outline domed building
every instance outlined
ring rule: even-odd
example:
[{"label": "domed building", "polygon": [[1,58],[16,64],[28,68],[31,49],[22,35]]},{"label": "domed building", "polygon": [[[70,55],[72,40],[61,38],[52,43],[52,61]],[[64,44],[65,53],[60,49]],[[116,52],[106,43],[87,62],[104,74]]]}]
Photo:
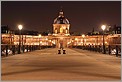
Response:
[{"label": "domed building", "polygon": [[53,27],[53,35],[71,35],[69,33],[69,29],[70,25],[68,19],[65,18],[62,10],[59,12],[59,16],[54,20]]},{"label": "domed building", "polygon": [[62,9],[59,13],[59,16],[54,20],[54,24],[69,24],[69,21],[64,17]]},{"label": "domed building", "polygon": [[63,47],[64,48],[68,46],[67,43],[68,43],[70,39],[69,35],[70,36],[69,30],[70,28],[70,24],[67,18],[66,19],[62,10],[60,10],[59,15],[58,17],[54,19],[53,26],[53,39],[55,43],[57,48]]}]

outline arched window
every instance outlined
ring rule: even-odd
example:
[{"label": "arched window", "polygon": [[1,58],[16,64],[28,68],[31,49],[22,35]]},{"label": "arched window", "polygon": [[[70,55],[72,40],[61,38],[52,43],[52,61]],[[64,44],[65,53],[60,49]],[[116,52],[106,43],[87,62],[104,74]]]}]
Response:
[{"label": "arched window", "polygon": [[66,33],[68,33],[68,29],[66,27]]},{"label": "arched window", "polygon": [[60,33],[63,33],[63,28],[60,28]]},{"label": "arched window", "polygon": [[57,35],[57,28],[55,28],[55,32]]}]

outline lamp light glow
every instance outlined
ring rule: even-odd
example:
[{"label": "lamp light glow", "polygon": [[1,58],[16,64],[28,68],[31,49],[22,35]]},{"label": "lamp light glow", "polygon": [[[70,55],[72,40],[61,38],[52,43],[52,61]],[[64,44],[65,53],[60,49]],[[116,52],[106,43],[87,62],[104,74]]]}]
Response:
[{"label": "lamp light glow", "polygon": [[106,29],[106,25],[102,25],[101,27],[103,31]]},{"label": "lamp light glow", "polygon": [[23,26],[22,25],[18,25],[19,30],[22,30]]}]

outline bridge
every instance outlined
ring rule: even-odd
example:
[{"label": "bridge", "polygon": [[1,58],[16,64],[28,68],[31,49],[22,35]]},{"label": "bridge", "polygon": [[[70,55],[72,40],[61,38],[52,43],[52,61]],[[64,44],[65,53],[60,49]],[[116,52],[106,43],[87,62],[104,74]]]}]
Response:
[{"label": "bridge", "polygon": [[40,81],[38,80],[45,81],[60,81],[58,80],[65,81],[81,81],[79,80],[86,81],[106,81],[104,80],[111,81],[117,81],[121,80],[121,57],[116,57],[116,55],[102,54],[102,53],[85,50],[80,49],[76,48],[65,48],[66,52],[66,54],[63,54],[61,50],[61,54],[58,54],[58,48],[46,48],[44,49],[36,50],[32,52],[23,53],[19,54],[11,55],[6,57],[2,57],[1,60],[2,65],[1,66],[1,77],[2,81],[9,81],[14,80],[18,81],[27,80],[31,80]]}]

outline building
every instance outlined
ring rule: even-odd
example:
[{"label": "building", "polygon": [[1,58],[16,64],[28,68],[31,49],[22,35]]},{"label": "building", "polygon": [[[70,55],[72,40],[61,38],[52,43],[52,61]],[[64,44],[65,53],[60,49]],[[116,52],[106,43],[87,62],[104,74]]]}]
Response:
[{"label": "building", "polygon": [[4,44],[13,44],[13,40],[14,32],[11,30],[10,29],[8,26],[9,25],[1,25],[1,32],[2,36],[1,34],[2,39],[1,37],[1,43]]},{"label": "building", "polygon": [[2,25],[1,28],[1,33],[9,33],[10,31],[9,27],[7,26],[9,25]]},{"label": "building", "polygon": [[116,26],[115,24],[113,27],[109,28],[109,32],[112,34],[121,34],[121,26]]},{"label": "building", "polygon": [[62,10],[59,12],[59,16],[54,20],[53,27],[53,31],[52,38],[56,45],[56,47],[59,47],[57,48],[62,47],[68,47],[67,43],[68,43],[70,39],[70,35],[69,31],[70,27],[70,24],[67,18],[65,18],[64,13]]},{"label": "building", "polygon": [[[84,37],[80,35],[71,35],[70,32],[70,23],[68,19],[66,17],[65,19],[64,13],[61,9],[58,17],[54,19],[53,26],[53,33],[51,34],[41,35],[36,32],[27,32],[27,31],[21,35],[21,38],[20,38],[18,33],[12,33],[8,31],[10,30],[6,30],[2,29],[4,30],[2,33],[2,44],[7,44],[18,45],[19,43],[19,38],[20,40],[21,41],[21,45],[32,45],[49,46],[55,46],[57,48],[62,48],[60,47],[65,48],[75,46],[80,46],[93,45],[97,46],[95,45],[103,45],[103,38],[102,34],[96,34],[93,30],[94,34],[86,35]],[[115,32],[111,35],[109,34],[105,34],[105,45],[114,45],[112,44],[117,45],[115,44],[120,45],[121,45],[121,27],[119,27],[115,26],[114,28],[110,28],[110,30],[108,31]],[[8,27],[5,28],[8,29]]]}]

